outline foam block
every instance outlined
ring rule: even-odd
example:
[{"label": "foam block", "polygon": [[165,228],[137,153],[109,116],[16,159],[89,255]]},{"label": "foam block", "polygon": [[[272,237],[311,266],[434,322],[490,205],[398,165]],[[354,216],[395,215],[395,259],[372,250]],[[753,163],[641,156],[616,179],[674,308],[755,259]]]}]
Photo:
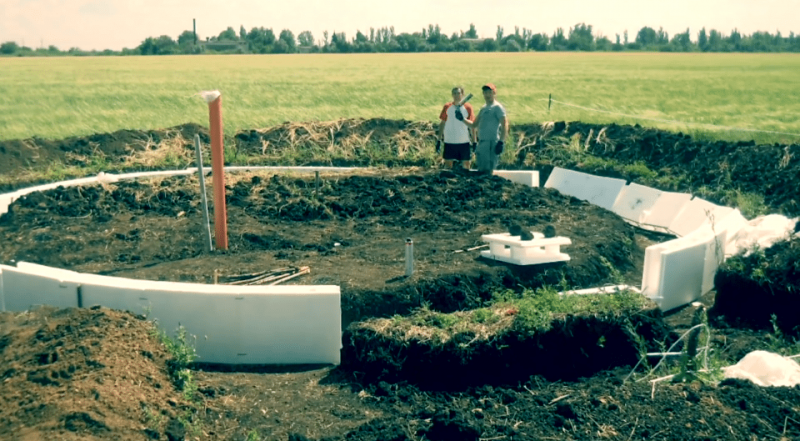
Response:
[{"label": "foam block", "polygon": [[670,224],[669,229],[679,236],[685,236],[703,226],[718,222],[733,211],[731,207],[720,206],[696,197],[684,205],[682,209]]},{"label": "foam block", "polygon": [[645,253],[645,258],[642,285],[642,293],[647,297],[653,299],[657,304],[661,294],[659,291],[661,285],[662,273],[662,254],[673,245],[669,242],[653,245],[646,248]]},{"label": "foam block", "polygon": [[681,241],[680,246],[670,248],[662,253],[661,261],[662,267],[658,302],[660,309],[666,311],[676,308],[691,302],[700,297],[702,293],[703,277],[708,242],[697,242],[689,240]]},{"label": "foam block", "polygon": [[627,220],[638,223],[643,222],[646,211],[651,209],[663,192],[659,190],[644,186],[634,183],[632,183],[622,188],[619,196],[612,209],[613,212]]},{"label": "foam block", "polygon": [[625,180],[611,178],[599,177],[588,174],[555,167],[551,173],[545,185],[546,188],[552,188],[556,189],[562,193],[568,195],[581,199],[608,210],[611,210],[626,182]]},{"label": "foam block", "polygon": [[682,209],[685,204],[689,202],[692,197],[692,194],[666,192],[662,192],[651,208],[642,212],[643,216],[641,223],[643,227],[654,227],[661,230],[669,231],[669,227]]},{"label": "foam block", "polygon": [[493,174],[516,183],[519,183],[531,187],[539,187],[540,180],[539,179],[539,172],[534,170],[494,170]]},{"label": "foam block", "polygon": [[35,305],[49,305],[57,307],[77,307],[77,291],[78,283],[63,280],[56,275],[52,275],[48,271],[32,270],[25,270],[13,267],[3,266],[2,270],[4,306],[6,311],[25,311]]}]

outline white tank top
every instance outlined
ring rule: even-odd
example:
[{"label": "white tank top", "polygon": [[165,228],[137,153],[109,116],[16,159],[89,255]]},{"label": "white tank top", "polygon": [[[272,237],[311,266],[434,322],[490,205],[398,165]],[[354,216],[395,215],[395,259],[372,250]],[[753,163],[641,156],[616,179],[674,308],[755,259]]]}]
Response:
[{"label": "white tank top", "polygon": [[[447,109],[447,118],[444,131],[444,142],[450,144],[461,144],[470,143],[469,130],[468,126],[456,118],[455,114],[457,106],[455,105],[450,105]],[[468,118],[468,112],[464,106],[460,106],[458,108],[465,119]]]}]

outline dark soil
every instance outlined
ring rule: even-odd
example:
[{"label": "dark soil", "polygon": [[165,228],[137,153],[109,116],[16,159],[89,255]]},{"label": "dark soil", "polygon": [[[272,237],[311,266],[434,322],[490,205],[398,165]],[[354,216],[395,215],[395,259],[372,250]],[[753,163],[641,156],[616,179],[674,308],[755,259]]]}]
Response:
[{"label": "dark soil", "polygon": [[149,336],[153,325],[128,313],[102,309],[68,309],[40,308],[27,313],[0,313],[0,398],[3,404],[0,413],[0,439],[18,440],[58,439],[69,440],[125,440],[162,439],[183,433],[182,423],[177,420],[191,407],[174,388],[164,366],[168,357],[162,345]]},{"label": "dark soil", "polygon": [[[613,124],[607,126],[574,122],[557,122],[551,126],[521,125],[512,128],[518,139],[517,165],[529,163],[558,165],[578,169],[583,169],[594,174],[633,180],[644,185],[656,185],[659,189],[697,193],[702,189],[711,189],[711,194],[703,195],[713,202],[723,203],[724,193],[735,190],[763,195],[766,203],[772,210],[791,216],[800,215],[800,145],[757,145],[753,142],[703,141],[678,132],[674,133],[645,127]],[[612,160],[623,167],[611,167],[583,164],[580,157],[558,158],[549,147],[577,135],[587,155]],[[624,165],[630,165],[643,162],[656,176],[645,176],[635,169],[625,169]],[[542,182],[548,177],[546,172]]]},{"label": "dark soil", "polygon": [[667,340],[669,331],[662,320],[660,311],[653,305],[652,309],[641,311],[620,311],[610,314],[583,315],[579,313],[556,319],[548,330],[541,332],[523,332],[513,326],[487,340],[479,340],[473,332],[461,332],[443,344],[417,339],[405,341],[385,332],[357,323],[352,324],[343,335],[342,369],[350,372],[363,381],[409,382],[424,389],[443,390],[462,390],[468,386],[490,385],[513,386],[536,374],[552,381],[565,380],[573,381],[611,368],[636,364],[639,357],[639,350],[628,329],[634,329],[648,341],[653,342],[651,350],[658,350],[655,342]]},{"label": "dark soil", "polygon": [[[464,175],[450,172],[419,172],[407,175],[397,173],[392,176],[323,176],[319,195],[314,195],[314,179],[265,174],[240,176],[227,187],[230,249],[209,254],[203,252],[202,218],[196,178],[176,177],[153,182],[129,182],[52,190],[23,197],[11,205],[9,213],[0,218],[1,261],[8,262],[21,260],[67,269],[135,278],[210,283],[215,269],[226,275],[249,273],[290,265],[311,267],[312,274],[292,281],[299,284],[341,284],[345,324],[357,318],[404,313],[426,301],[441,312],[478,307],[498,288],[534,287],[564,283],[573,287],[589,287],[626,277],[631,284],[639,282],[644,249],[650,242],[635,233],[633,228],[614,214],[552,190],[525,187],[497,177]],[[480,260],[478,250],[454,253],[480,244],[480,234],[505,232],[513,222],[539,231],[549,224],[574,243],[562,249],[573,258],[568,264],[546,265],[534,271]],[[413,237],[416,269],[414,277],[404,280],[404,239]]]},{"label": "dark soil", "polygon": [[[188,178],[55,190],[19,200],[0,221],[0,261],[24,260],[63,268],[129,277],[210,283],[215,269],[227,276],[292,265],[309,265],[313,272],[294,283],[342,285],[344,321],[406,312],[426,301],[439,311],[477,308],[496,288],[557,284],[563,279],[575,287],[620,280],[639,284],[644,247],[667,238],[640,234],[611,213],[547,190],[523,188],[498,179],[400,171],[373,177],[323,177],[322,195],[314,198],[312,180],[261,175],[231,180],[228,190],[230,251],[204,254],[196,179]],[[130,314],[104,310],[41,310],[27,314],[0,313],[0,439],[163,439],[241,440],[248,439],[309,440],[665,440],[800,440],[800,388],[758,388],[742,381],[725,381],[719,387],[658,383],[654,393],[648,381],[623,383],[628,368],[600,372],[589,378],[573,378],[595,372],[570,362],[583,346],[564,343],[562,350],[517,355],[516,365],[564,364],[566,377],[545,370],[531,378],[506,370],[504,359],[475,366],[485,377],[493,367],[508,378],[446,392],[400,382],[366,381],[354,369],[256,367],[247,372],[197,371],[199,403],[186,402],[169,381],[165,350],[149,336],[150,325]],[[552,131],[535,126],[513,126],[521,152],[519,162],[505,167],[530,168],[531,153],[544,181],[553,165],[570,166],[597,174],[621,177],[668,190],[694,191],[705,185],[718,193],[703,197],[719,203],[725,191],[737,189],[764,195],[771,210],[798,215],[798,146],[767,146],[693,140],[685,136],[631,126],[609,126],[597,142],[601,126],[558,122]],[[414,165],[432,132],[425,124],[380,120],[345,121],[301,155],[291,152],[312,136],[295,123],[233,135],[235,148],[246,155],[262,155],[265,164],[361,164]],[[38,139],[0,142],[0,174],[14,173],[22,167],[44,168],[56,161],[79,166],[98,151],[113,161],[169,135],[168,131],[124,131],[60,141]],[[574,243],[563,249],[573,257],[571,263],[532,273],[475,259],[478,251],[453,253],[480,244],[479,234],[503,231],[511,222],[538,230],[550,224]],[[731,318],[738,304],[760,305],[766,291],[796,286],[796,250],[789,245],[765,255],[771,284],[755,283],[751,266],[721,275],[719,303]],[[736,360],[752,350],[769,347],[765,333],[724,327],[713,330],[715,347],[724,357]],[[554,164],[546,147],[579,132],[582,146],[591,129],[588,153],[617,162],[619,166],[586,168],[579,161]],[[416,274],[409,280],[402,279],[404,238],[415,239]],[[474,379],[473,366],[442,360],[453,378]],[[677,332],[688,327],[686,308],[664,319]],[[196,125],[174,128],[189,142],[196,132],[207,143],[207,130]],[[188,414],[202,417],[195,433],[182,422]],[[628,346],[607,367],[630,362]],[[656,176],[623,166],[643,162]],[[429,364],[421,374],[447,379]],[[324,156],[323,147],[332,145],[345,152]],[[589,365],[600,367],[603,355],[594,353]],[[753,287],[753,296],[726,287]],[[371,153],[358,146],[369,135]],[[756,313],[761,326],[769,311]],[[420,143],[405,136],[414,132]],[[703,300],[713,305],[713,294]]]},{"label": "dark soil", "polygon": [[204,143],[210,142],[207,129],[195,124],[186,124],[179,126],[161,130],[140,131],[136,130],[122,130],[112,133],[96,134],[84,137],[73,137],[60,140],[53,140],[38,138],[0,141],[0,174],[12,173],[23,168],[45,167],[54,162],[70,165],[84,165],[87,158],[100,154],[105,156],[112,163],[121,161],[133,152],[145,150],[148,144],[158,144],[161,140],[170,136],[180,135],[187,140],[192,140],[195,134],[199,134]]},{"label": "dark soil", "polygon": [[765,329],[772,329],[772,316],[775,316],[775,325],[785,333],[789,334],[800,335],[800,271],[800,238],[795,236],[788,240],[779,242],[761,252],[754,252],[747,256],[739,255],[729,258],[720,268],[715,277],[717,296],[715,306],[712,312],[719,320],[740,326],[749,326]]}]

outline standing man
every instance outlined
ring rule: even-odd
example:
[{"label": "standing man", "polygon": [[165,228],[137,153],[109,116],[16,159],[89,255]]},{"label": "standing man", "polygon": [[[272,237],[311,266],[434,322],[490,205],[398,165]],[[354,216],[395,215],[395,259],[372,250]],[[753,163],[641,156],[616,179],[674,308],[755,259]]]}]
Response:
[{"label": "standing man", "polygon": [[506,111],[503,105],[496,100],[496,88],[494,84],[488,83],[481,87],[486,104],[481,109],[474,121],[467,118],[462,119],[457,113],[455,117],[460,119],[469,127],[478,129],[478,142],[476,150],[476,165],[479,172],[490,173],[496,168],[499,159],[499,155],[503,152],[505,139],[508,134],[508,123]]},{"label": "standing man", "polygon": [[467,102],[462,107],[458,105],[464,97],[464,89],[459,86],[452,89],[453,101],[444,106],[440,115],[441,122],[436,143],[436,152],[439,153],[443,142],[444,150],[443,156],[446,166],[452,168],[457,161],[468,171],[470,165],[471,151],[471,145],[474,141],[474,131],[462,122],[466,119],[471,121],[474,117],[473,107]]}]

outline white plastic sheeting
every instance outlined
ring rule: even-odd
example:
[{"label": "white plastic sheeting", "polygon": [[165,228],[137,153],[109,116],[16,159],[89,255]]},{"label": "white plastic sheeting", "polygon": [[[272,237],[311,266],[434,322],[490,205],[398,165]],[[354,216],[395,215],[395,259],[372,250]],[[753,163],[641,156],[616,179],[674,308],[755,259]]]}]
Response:
[{"label": "white plastic sheeting", "polygon": [[775,353],[764,351],[754,351],[749,353],[736,364],[723,369],[725,378],[733,378],[749,380],[758,386],[771,387],[794,387],[800,385],[800,364],[793,360]]},{"label": "white plastic sheeting", "polygon": [[755,247],[763,249],[769,247],[779,240],[787,238],[794,233],[795,226],[800,218],[796,218],[790,219],[782,215],[772,214],[758,217],[742,226],[732,237],[732,246],[735,251],[747,251]]},{"label": "white plastic sheeting", "polygon": [[338,286],[246,286],[210,285],[136,280],[79,273],[20,262],[17,268],[4,266],[0,268],[3,303],[7,311],[23,311],[39,304],[67,307],[88,306],[98,305],[149,315],[169,335],[180,325],[197,337],[196,347],[200,362],[238,364],[274,364],[339,363],[341,344],[340,290]]},{"label": "white plastic sheeting", "polygon": [[619,179],[600,177],[585,173],[555,167],[552,171],[545,185],[545,188],[553,188],[564,194],[569,195],[606,209],[611,211],[619,195],[626,183],[625,180]]}]

